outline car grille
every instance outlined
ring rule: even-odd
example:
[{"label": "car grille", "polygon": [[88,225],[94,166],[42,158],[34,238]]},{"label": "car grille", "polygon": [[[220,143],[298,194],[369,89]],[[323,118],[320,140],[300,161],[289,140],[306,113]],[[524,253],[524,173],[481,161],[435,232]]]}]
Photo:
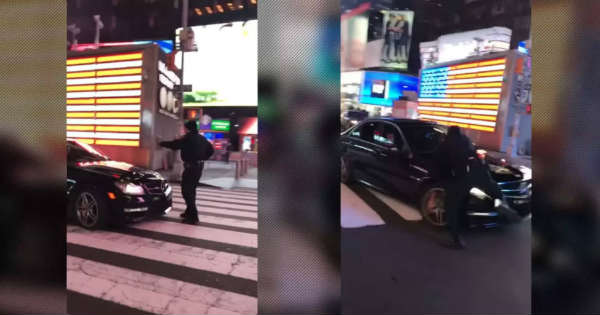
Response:
[{"label": "car grille", "polygon": [[503,194],[510,206],[516,210],[522,215],[526,214],[530,212],[530,203],[532,187],[532,183],[531,180],[524,180],[522,181],[499,182],[498,184]]},{"label": "car grille", "polygon": [[154,195],[159,195],[163,194],[164,190],[166,187],[166,182],[158,180],[155,180],[151,181],[146,181],[142,184],[144,188],[149,194]]}]

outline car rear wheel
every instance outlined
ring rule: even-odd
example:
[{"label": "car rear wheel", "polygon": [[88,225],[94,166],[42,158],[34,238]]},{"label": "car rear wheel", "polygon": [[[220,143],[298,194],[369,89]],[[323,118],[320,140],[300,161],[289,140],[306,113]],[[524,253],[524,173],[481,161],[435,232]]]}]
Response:
[{"label": "car rear wheel", "polygon": [[443,188],[439,187],[432,187],[427,190],[423,195],[421,199],[421,205],[420,210],[422,215],[426,222],[434,226],[439,227],[443,227],[447,225],[445,206],[444,207],[445,197],[445,192]]},{"label": "car rear wheel", "polygon": [[81,226],[90,229],[98,229],[106,226],[108,211],[104,201],[96,194],[88,190],[80,191],[75,200],[73,207],[77,221]]},{"label": "car rear wheel", "polygon": [[350,162],[346,160],[343,156],[341,159],[341,179],[342,183],[347,184],[351,183],[353,180],[352,175]]}]

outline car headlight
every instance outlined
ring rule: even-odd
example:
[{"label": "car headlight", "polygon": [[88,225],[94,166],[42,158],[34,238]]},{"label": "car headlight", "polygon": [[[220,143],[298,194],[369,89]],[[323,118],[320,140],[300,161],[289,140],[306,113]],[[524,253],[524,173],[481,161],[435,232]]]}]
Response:
[{"label": "car headlight", "polygon": [[171,193],[172,189],[170,185],[167,184],[166,190],[165,190],[164,194],[167,196]]},{"label": "car headlight", "polygon": [[115,182],[116,187],[118,187],[124,194],[133,195],[144,195],[144,190],[142,186],[128,182]]},{"label": "car headlight", "polygon": [[490,196],[480,189],[476,187],[472,187],[474,188],[471,188],[470,193],[471,195],[483,200],[490,198],[491,198]]},{"label": "car headlight", "polygon": [[523,180],[528,180],[532,179],[532,172],[531,168],[524,166],[519,166],[519,170],[523,175]]},{"label": "car headlight", "polygon": [[356,124],[358,123],[358,120],[351,120],[350,122],[355,125]]}]

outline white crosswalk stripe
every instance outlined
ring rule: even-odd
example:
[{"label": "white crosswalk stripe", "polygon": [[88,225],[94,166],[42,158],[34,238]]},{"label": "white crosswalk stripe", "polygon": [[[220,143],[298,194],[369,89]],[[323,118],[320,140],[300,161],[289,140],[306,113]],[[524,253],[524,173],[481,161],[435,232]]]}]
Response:
[{"label": "white crosswalk stripe", "polygon": [[[341,226],[344,228],[357,228],[369,226],[385,225],[385,222],[374,208],[373,208],[355,192],[347,186],[343,184],[341,186]],[[372,196],[382,202],[404,220],[409,221],[420,221],[423,219],[419,210],[398,199],[370,188],[366,188],[366,191]]]},{"label": "white crosswalk stripe", "polygon": [[134,310],[159,314],[257,314],[257,279],[258,217],[257,192],[250,190],[225,190],[202,187],[197,190],[197,203],[200,225],[189,225],[179,222],[179,215],[186,209],[179,185],[173,184],[173,210],[160,218],[151,218],[119,228],[92,231],[73,225],[67,226],[67,289],[75,294],[69,296],[69,304],[75,307],[81,297],[92,298],[99,303],[109,303],[114,310],[123,307],[122,313]]}]

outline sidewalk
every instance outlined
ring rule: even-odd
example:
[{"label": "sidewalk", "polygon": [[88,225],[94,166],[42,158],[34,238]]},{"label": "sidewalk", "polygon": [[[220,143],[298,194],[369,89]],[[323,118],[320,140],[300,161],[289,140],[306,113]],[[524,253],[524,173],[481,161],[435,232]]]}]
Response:
[{"label": "sidewalk", "polygon": [[239,188],[252,189],[257,189],[257,180],[258,170],[254,167],[248,169],[248,173],[239,179],[235,180],[236,165],[233,161],[228,164],[220,161],[206,161],[204,167],[203,173],[200,182],[202,184],[228,189],[235,189]]}]

